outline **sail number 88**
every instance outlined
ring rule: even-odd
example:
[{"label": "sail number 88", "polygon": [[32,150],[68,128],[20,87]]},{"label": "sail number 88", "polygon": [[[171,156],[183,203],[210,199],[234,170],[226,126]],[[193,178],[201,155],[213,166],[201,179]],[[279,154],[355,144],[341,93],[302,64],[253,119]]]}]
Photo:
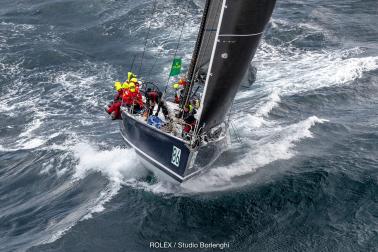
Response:
[{"label": "sail number 88", "polygon": [[175,146],[173,146],[173,149],[171,163],[173,164],[177,167],[179,167],[181,155],[181,149],[180,149]]}]

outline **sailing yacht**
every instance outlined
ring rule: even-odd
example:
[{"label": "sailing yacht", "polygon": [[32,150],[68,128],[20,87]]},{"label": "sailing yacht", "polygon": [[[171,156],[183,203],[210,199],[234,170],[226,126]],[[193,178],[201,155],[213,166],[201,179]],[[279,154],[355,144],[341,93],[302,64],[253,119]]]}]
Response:
[{"label": "sailing yacht", "polygon": [[142,115],[133,113],[129,108],[122,107],[121,133],[127,144],[131,146],[142,159],[146,166],[159,176],[172,181],[181,182],[188,180],[208,167],[216,160],[227,147],[228,137],[228,115],[241,82],[257,49],[260,40],[273,11],[275,4],[275,0],[207,0],[204,7],[203,16],[188,72],[186,76],[189,84],[185,86],[183,102],[179,105],[173,103],[168,106],[180,114],[198,88],[202,89],[200,107],[196,116],[196,124],[189,137],[182,134],[185,124],[180,116],[172,121],[169,129],[158,128],[148,124]]}]

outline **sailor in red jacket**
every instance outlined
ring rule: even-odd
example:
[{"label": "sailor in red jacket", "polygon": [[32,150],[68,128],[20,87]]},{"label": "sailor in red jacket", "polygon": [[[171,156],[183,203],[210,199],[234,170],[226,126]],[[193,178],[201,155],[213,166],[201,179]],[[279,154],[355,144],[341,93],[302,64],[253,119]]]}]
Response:
[{"label": "sailor in red jacket", "polygon": [[147,118],[152,115],[156,104],[157,106],[158,104],[157,110],[155,114],[155,117],[159,115],[160,110],[162,110],[164,117],[166,120],[170,120],[169,114],[168,107],[164,99],[163,100],[163,95],[160,91],[156,90],[152,90],[151,88],[148,88],[145,94],[148,111],[147,115],[146,113]]},{"label": "sailor in red jacket", "polygon": [[133,112],[138,112],[143,109],[144,106],[142,96],[138,89],[136,87],[135,83],[131,82],[129,85],[129,89],[124,92],[123,97],[123,102],[126,106],[130,107]]},{"label": "sailor in red jacket", "polygon": [[108,108],[107,112],[111,115],[112,120],[122,119],[121,118],[121,113],[120,109],[122,102],[118,101],[119,102],[115,102]]},{"label": "sailor in red jacket", "polygon": [[159,92],[157,90],[153,90],[150,88],[149,87],[145,93],[146,101],[146,102],[148,110],[148,116],[152,115],[153,112],[156,104],[158,104],[159,100]]},{"label": "sailor in red jacket", "polygon": [[121,118],[121,114],[120,109],[122,98],[123,92],[122,85],[121,83],[117,81],[114,86],[117,92],[114,98],[113,102],[110,103],[106,108],[106,112],[111,115],[112,120],[120,119]]}]

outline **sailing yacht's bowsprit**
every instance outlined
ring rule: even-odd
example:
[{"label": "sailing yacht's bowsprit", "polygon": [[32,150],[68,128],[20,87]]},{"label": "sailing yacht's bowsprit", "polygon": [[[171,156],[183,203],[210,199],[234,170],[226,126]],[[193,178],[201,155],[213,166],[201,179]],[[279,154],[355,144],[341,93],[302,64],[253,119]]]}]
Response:
[{"label": "sailing yacht's bowsprit", "polygon": [[[190,178],[215,161],[226,147],[228,126],[225,120],[244,75],[254,55],[266,25],[270,19],[276,0],[207,0],[198,37],[187,76],[190,84],[186,87],[184,101],[188,105],[194,85],[202,86],[203,91],[196,126],[189,137],[182,137],[183,123],[177,118],[173,123],[174,130],[163,130],[147,124],[140,115],[133,114],[125,107],[122,111],[122,118],[121,133],[128,144],[133,147],[146,163],[150,167],[160,174],[166,175],[176,181],[181,182]],[[186,104],[181,104],[181,108]]]}]

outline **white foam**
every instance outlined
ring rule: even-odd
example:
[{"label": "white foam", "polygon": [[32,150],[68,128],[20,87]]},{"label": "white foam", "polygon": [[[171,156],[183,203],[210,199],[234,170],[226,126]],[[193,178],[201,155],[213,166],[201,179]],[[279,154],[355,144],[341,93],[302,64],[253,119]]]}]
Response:
[{"label": "white foam", "polygon": [[34,131],[41,127],[43,118],[34,118],[32,122],[26,125],[25,128],[26,130],[19,135],[21,138],[30,137]]},{"label": "white foam", "polygon": [[90,204],[93,206],[88,209],[90,211],[81,219],[84,220],[89,219],[93,217],[93,214],[98,213],[99,213],[105,210],[104,204],[108,202],[117,194],[121,187],[121,185],[117,183],[112,183],[106,187],[103,191],[101,191],[97,198],[93,199]]},{"label": "white foam", "polygon": [[223,190],[235,186],[240,186],[244,184],[239,181],[237,185],[233,184],[233,179],[239,177],[255,172],[258,169],[278,160],[284,160],[292,158],[295,154],[294,148],[296,143],[301,140],[307,138],[311,138],[312,134],[310,130],[315,124],[327,122],[327,120],[313,116],[303,121],[283,127],[277,126],[274,129],[266,131],[266,135],[258,140],[247,140],[245,143],[249,145],[250,151],[238,158],[238,161],[226,166],[216,167],[208,171],[201,176],[192,180],[186,181],[183,185],[187,190],[201,192],[206,191]]},{"label": "white foam", "polygon": [[[258,73],[257,90],[246,92],[243,96],[247,96],[255,92],[274,89],[278,89],[281,96],[292,95],[332,86],[348,85],[353,81],[362,77],[364,73],[378,69],[378,57],[360,57],[359,55],[364,52],[358,48],[354,48],[346,50],[324,51],[304,51],[292,48],[277,48],[267,44],[263,43],[256,56],[256,60],[258,63]],[[263,85],[259,82],[263,80]]]},{"label": "white foam", "polygon": [[99,172],[109,179],[111,185],[103,191],[99,197],[95,201],[95,206],[92,207],[86,218],[90,218],[92,213],[103,211],[103,205],[111,199],[118,192],[122,185],[128,183],[136,178],[146,176],[146,170],[139,164],[139,160],[134,150],[132,149],[114,148],[110,150],[101,150],[86,143],[80,143],[75,145],[72,150],[78,161],[73,177],[76,179],[81,179],[85,177],[90,173]]},{"label": "white foam", "polygon": [[36,135],[33,133],[43,125],[43,121],[46,116],[46,114],[42,111],[35,111],[33,120],[25,126],[25,131],[22,132],[19,136],[18,140],[15,141],[16,145],[15,147],[19,149],[31,149],[36,148],[46,143],[47,139],[47,138],[44,137],[39,135]]},{"label": "white foam", "polygon": [[281,100],[279,95],[279,91],[278,89],[274,89],[272,93],[268,96],[268,101],[262,104],[262,106],[258,108],[255,114],[255,116],[261,117],[268,116],[268,115],[272,110],[272,109],[276,107]]},{"label": "white foam", "polygon": [[0,146],[0,151],[5,151],[3,152],[7,151],[9,150],[1,145]]},{"label": "white foam", "polygon": [[[257,102],[251,108],[248,100],[247,108],[246,110],[240,109],[235,109],[236,113],[235,112],[231,118],[233,123],[238,125],[238,128],[244,131],[259,128],[265,125],[270,125],[270,123],[264,119],[269,116],[269,114],[274,108],[278,106],[281,100],[278,89],[273,89],[270,94],[265,97],[259,98]],[[245,92],[243,93],[239,93],[236,100],[240,100],[243,98],[248,98],[250,94],[248,95],[249,92]]]},{"label": "white foam", "polygon": [[[106,116],[89,113],[84,109],[77,110],[81,115],[80,120],[73,120],[66,122],[67,109],[78,105],[91,108],[98,107],[102,101],[103,95],[108,90],[104,89],[97,90],[94,85],[101,81],[110,80],[113,73],[113,68],[106,64],[102,65],[87,62],[83,68],[76,70],[55,72],[51,71],[33,73],[30,75],[43,76],[42,80],[54,85],[54,89],[46,93],[44,82],[36,83],[31,90],[25,81],[23,76],[18,77],[14,84],[5,88],[0,98],[0,111],[12,117],[18,116],[20,111],[27,115],[32,116],[32,120],[25,125],[23,131],[18,136],[11,139],[5,137],[2,143],[8,150],[27,149],[31,149],[41,147],[54,137],[63,134],[68,136],[74,134],[79,126],[88,126],[99,122],[99,118]],[[62,129],[46,128],[46,121],[50,125],[55,122],[59,125],[65,124],[67,126]],[[74,99],[57,99],[56,93],[60,97],[64,97],[68,95]],[[8,74],[10,69],[2,69],[0,63],[0,73],[3,70]],[[17,74],[22,70],[17,64],[14,68],[18,70]],[[62,103],[62,108],[55,106],[57,102]],[[96,72],[95,76],[92,72]],[[82,92],[85,88],[86,92]],[[3,66],[7,68],[10,66]]]},{"label": "white foam", "polygon": [[97,76],[84,76],[82,73],[78,72],[68,71],[70,72],[64,72],[60,73],[55,77],[54,82],[62,84],[64,87],[70,91],[77,90],[81,90],[85,88],[89,87],[94,84],[97,79]]},{"label": "white foam", "polygon": [[33,138],[24,142],[23,142],[21,147],[18,147],[18,149],[26,149],[24,150],[32,149],[36,148],[42,145],[46,142],[46,140],[41,138],[36,137],[34,138]]},{"label": "white foam", "polygon": [[9,22],[4,22],[3,20],[0,24],[0,28],[2,26],[8,27],[6,28],[11,28],[12,31],[25,31],[34,30],[37,28],[33,25],[29,24],[17,24]]},{"label": "white foam", "polygon": [[[378,57],[359,57],[364,51],[359,48],[354,48],[346,50],[338,50],[331,52],[325,51],[307,52],[292,48],[284,48],[276,47],[263,43],[257,55],[258,79],[253,89],[239,93],[236,98],[238,105],[238,109],[232,118],[242,137],[248,138],[252,136],[262,136],[273,133],[281,127],[282,122],[269,120],[269,115],[273,108],[278,107],[282,97],[289,96],[327,87],[334,87],[348,85],[353,81],[362,77],[364,73],[378,69]],[[251,150],[255,150],[252,145]]]},{"label": "white foam", "polygon": [[[91,144],[83,142],[70,147],[69,149],[77,161],[72,178],[74,179],[69,183],[81,183],[81,180],[92,173],[99,172],[109,180],[109,184],[102,190],[96,198],[90,199],[81,205],[62,220],[57,223],[51,223],[49,229],[53,231],[43,243],[48,243],[53,242],[58,239],[74,226],[79,221],[91,218],[93,214],[101,212],[105,209],[104,205],[112,199],[119,191],[123,185],[129,185],[137,187],[138,183],[135,178],[146,176],[146,171],[139,165],[139,161],[135,152],[131,149],[115,148],[107,150],[100,150],[96,144]],[[53,168],[47,165],[41,174],[47,173]]]},{"label": "white foam", "polygon": [[100,172],[111,180],[115,182],[120,184],[126,178],[131,178],[136,177],[141,175],[140,170],[138,166],[138,159],[133,149],[128,149],[116,148],[109,150],[101,150],[87,143],[79,143],[72,148],[74,155],[78,160],[79,162],[75,169],[74,177],[79,179],[83,178],[90,172]]}]

